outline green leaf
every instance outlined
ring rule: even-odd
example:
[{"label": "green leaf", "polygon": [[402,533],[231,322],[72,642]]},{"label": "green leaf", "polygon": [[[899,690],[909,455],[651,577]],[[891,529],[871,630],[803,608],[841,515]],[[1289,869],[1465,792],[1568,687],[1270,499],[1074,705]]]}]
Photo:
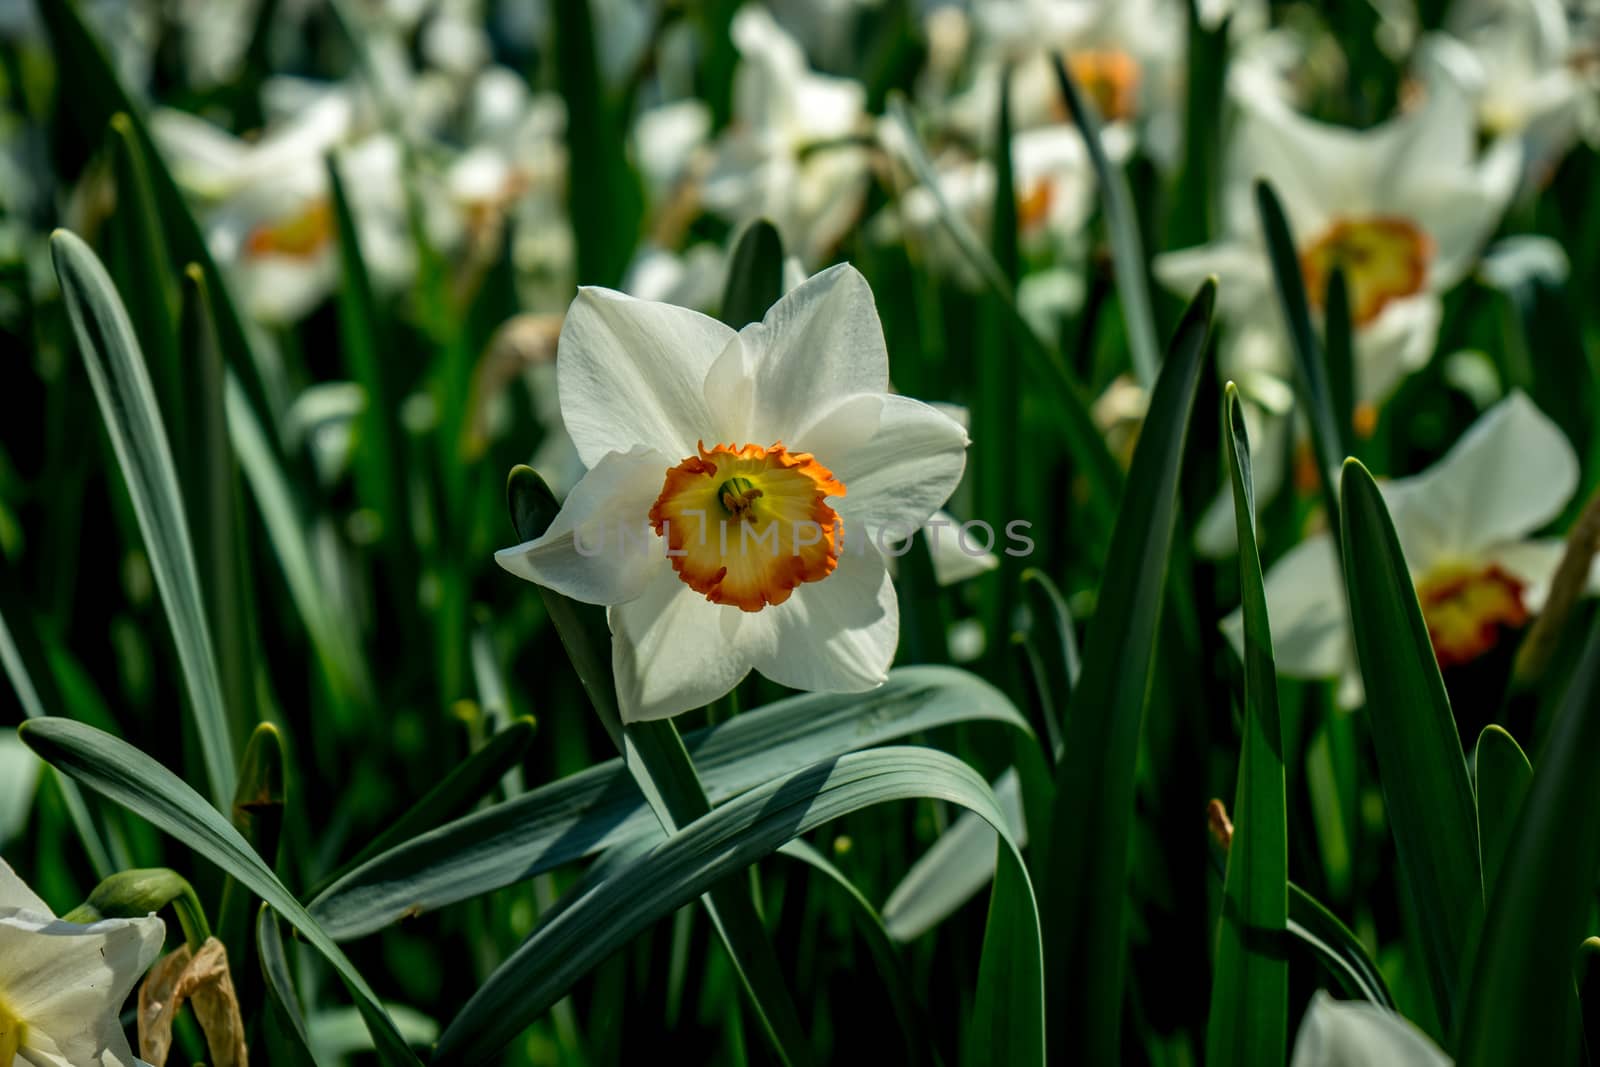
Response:
[{"label": "green leaf", "polygon": [[[627,841],[659,832],[657,821],[619,759],[611,759],[507,801],[458,819],[375,858],[345,876],[311,901],[311,912],[333,937],[343,940],[372,933],[407,916],[486,893]],[[924,666],[892,670],[886,683],[867,694],[801,693],[684,737],[710,800],[717,805],[790,769],[960,722],[996,722],[1027,732],[1025,719],[999,691],[974,675],[949,667]]]},{"label": "green leaf", "polygon": [[590,0],[553,0],[549,12],[557,87],[565,101],[571,174],[582,177],[568,183],[569,208],[576,253],[577,282],[613,286],[620,283],[638,239],[643,206],[638,180],[627,163],[623,112],[608,92],[600,73]]},{"label": "green leaf", "polygon": [[1285,780],[1273,649],[1255,527],[1256,512],[1248,440],[1236,388],[1230,381],[1224,389],[1223,428],[1233,492],[1244,631],[1244,729],[1234,807],[1235,829],[1228,857],[1207,1028],[1207,1063],[1279,1066],[1284,1062],[1287,1037],[1288,972],[1284,936],[1288,918],[1288,861]]},{"label": "green leaf", "polygon": [[1094,422],[1081,391],[1082,387],[1057,350],[1041,341],[1018,309],[1015,292],[1006,274],[963,217],[953,210],[942,191],[934,167],[919,139],[903,99],[891,100],[890,111],[900,128],[907,156],[916,177],[938,208],[939,221],[981,277],[983,283],[1005,311],[1012,324],[1011,337],[1034,374],[1048,388],[1044,398],[1051,404],[1063,437],[1087,483],[1086,516],[1094,525],[1096,536],[1104,541],[1113,525],[1115,503],[1122,494],[1123,475]]},{"label": "green leaf", "polygon": [[1318,464],[1325,509],[1330,518],[1338,514],[1338,499],[1333,473],[1339,459],[1352,453],[1348,443],[1349,421],[1340,422],[1336,413],[1334,397],[1322,351],[1313,328],[1297,248],[1281,204],[1268,181],[1258,180],[1255,186],[1256,203],[1280,303],[1291,340],[1301,400],[1310,423],[1313,448]]},{"label": "green leaf", "polygon": [[1096,179],[1109,232],[1117,291],[1122,303],[1132,365],[1137,379],[1145,388],[1153,388],[1159,372],[1159,343],[1146,273],[1147,263],[1133,198],[1124,174],[1110,162],[1103,147],[1099,117],[1083,98],[1059,53],[1053,56],[1058,83],[1071,116],[1082,135]]},{"label": "green leaf", "polygon": [[1052,762],[1060,748],[1072,694],[1081,672],[1081,661],[1073,621],[1064,597],[1051,579],[1036,567],[1022,571],[1021,581],[1027,612],[1026,621],[1020,632],[1037,678],[1036,687]]},{"label": "green leaf", "polygon": [[180,457],[179,478],[184,490],[197,567],[234,736],[241,736],[257,722],[253,647],[248,607],[249,592],[245,571],[238,469],[229,435],[225,401],[225,364],[216,327],[217,309],[203,269],[191,262],[184,272],[179,337],[183,407],[190,425],[188,439],[194,452],[185,464]]},{"label": "green leaf", "polygon": [[96,729],[64,719],[52,717],[26,722],[19,730],[23,740],[42,758],[88,788],[122,806],[183,843],[241,882],[294,926],[332,965],[355,999],[385,1063],[420,1067],[420,1062],[407,1047],[375,995],[354,966],[232,825],[176,775],[136,748]]},{"label": "green leaf", "polygon": [[1216,287],[1210,280],[1200,288],[1174,333],[1141,433],[1102,574],[1096,616],[1089,631],[1082,674],[1073,695],[1073,711],[1065,723],[1063,751],[1057,767],[1045,880],[1047,939],[1053,1044],[1068,1061],[1117,1063],[1123,989],[1125,893],[1135,794],[1135,770],[1143,712],[1153,670],[1168,560],[1178,509],[1178,482],[1192,409],[1206,350]]},{"label": "green leaf", "polygon": [[1347,280],[1343,268],[1337,267],[1329,273],[1324,306],[1324,336],[1329,402],[1334,423],[1341,433],[1341,445],[1348,449],[1350,445],[1349,434],[1354,430],[1356,385],[1354,367],[1353,332]]},{"label": "green leaf", "polygon": [[268,410],[252,342],[202,233],[150,135],[137,101],[123,86],[108,53],[89,28],[74,2],[40,4],[37,10],[51,40],[57,71],[71,71],[72,91],[58,94],[58,99],[83,143],[95,143],[118,114],[125,115],[129,130],[141,149],[155,206],[165,230],[166,246],[174,263],[197,263],[203,271],[208,289],[213,294],[220,347],[232,370],[240,377],[251,406],[258,413]]},{"label": "green leaf", "polygon": [[[995,873],[997,833],[980,815],[963,811],[908,870],[888,896],[882,913],[889,936],[900,942],[910,942],[949,917],[991,880]],[[1006,815],[1012,838],[1020,846],[1028,843],[1019,776],[1014,768],[1006,770],[991,784],[998,806]]]},{"label": "green leaf", "polygon": [[775,226],[767,219],[755,219],[742,229],[735,240],[728,264],[720,315],[724,323],[737,330],[750,323],[760,322],[768,309],[780,299],[784,291],[784,253],[781,236]]},{"label": "green leaf", "polygon": [[1459,982],[1464,978],[1466,956],[1483,920],[1483,887],[1475,806],[1457,728],[1404,557],[1377,483],[1357,460],[1344,464],[1342,530],[1345,573],[1355,646],[1364,682],[1380,781],[1398,857],[1402,904],[1413,916],[1435,1009],[1448,1032],[1460,1021]]},{"label": "green leaf", "polygon": [[362,702],[372,688],[357,640],[357,630],[322,577],[314,561],[311,531],[302,517],[285,472],[235,376],[227,376],[225,399],[230,437],[274,553],[281,568],[291,603],[309,634],[319,667],[340,707]]},{"label": "green leaf", "polygon": [[1484,883],[1492,889],[1499,878],[1524,797],[1533,776],[1533,769],[1522,749],[1505,728],[1491,724],[1480,733],[1474,760],[1474,776],[1478,827],[1482,856]]},{"label": "green leaf", "polygon": [[52,255],[67,309],[104,421],[126,483],[170,625],[200,743],[214,804],[223,809],[231,802],[235,783],[234,758],[226,708],[177,477],[153,389],[129,317],[102,264],[81,238],[60,229],[51,238]]},{"label": "green leaf", "polygon": [[1394,1010],[1394,1001],[1381,972],[1357,936],[1319,902],[1292,882],[1288,884],[1289,895],[1287,928],[1290,934],[1310,948],[1327,970],[1350,996],[1363,998],[1373,1003]]},{"label": "green leaf", "polygon": [[436,785],[364,847],[329,882],[336,882],[346,872],[360,867],[370,860],[469,812],[496,787],[504,775],[519,764],[531,745],[536,732],[533,720],[525,717],[512,721],[469,756],[455,765]]},{"label": "green leaf", "polygon": [[[736,798],[683,828],[657,847],[593,885],[547,920],[483,985],[441,1035],[432,1063],[437,1067],[486,1061],[571,988],[572,984],[642,930],[789,841],[846,814],[885,801],[935,797],[978,811],[1005,835],[1005,820],[981,776],[955,758],[929,749],[894,747],[848,754],[782,777]],[[1016,994],[985,1034],[994,1063],[1043,1064],[1043,1003],[1036,905],[1019,855],[1007,836],[1005,851],[1008,877],[995,880],[996,909],[1023,916],[1018,925],[1033,924],[1032,944],[1009,959]]]},{"label": "green leaf", "polygon": [[[260,723],[246,745],[231,811],[232,823],[254,852],[264,858],[274,868],[277,864],[286,797],[284,768],[286,763],[282,735],[272,723]],[[224,884],[217,931],[236,967],[244,959],[249,937],[249,918],[252,902],[248,892],[231,876]],[[241,987],[254,985],[240,974],[237,984]]]},{"label": "green leaf", "polygon": [[[939,1060],[933,1043],[930,1022],[917,1002],[912,981],[881,916],[868,900],[840,869],[804,840],[795,839],[778,849],[780,853],[807,864],[843,891],[854,927],[864,942],[889,996],[892,1010],[906,1040],[906,1062],[916,1064],[935,1064]],[[991,852],[994,843],[991,831]]]},{"label": "green leaf", "polygon": [[[69,705],[57,689],[45,651],[40,642],[36,623],[21,597],[12,565],[0,557],[0,668],[4,669],[26,717],[30,719],[45,718],[52,709],[69,712]],[[84,797],[74,781],[58,774],[56,778],[71,822],[97,879],[109,878],[117,868]]]},{"label": "green leaf", "polygon": [[255,940],[266,987],[275,1009],[289,1024],[287,1031],[273,1022],[265,1026],[275,1032],[267,1037],[289,1046],[291,1055],[300,1063],[316,1064],[311,1048],[311,1038],[296,993],[276,915],[267,904],[262,904],[257,914]]},{"label": "green leaf", "polygon": [[1511,1063],[1574,1063],[1580,1040],[1573,982],[1575,960],[1593,902],[1593,889],[1600,860],[1600,807],[1594,803],[1594,753],[1600,750],[1600,628],[1591,629],[1581,664],[1562,698],[1550,735],[1541,750],[1496,880],[1460,1016],[1457,1061],[1463,1067]]},{"label": "green leaf", "polygon": [[340,344],[354,380],[362,386],[366,401],[355,422],[355,443],[351,454],[361,498],[381,517],[383,542],[388,546],[408,542],[409,524],[405,505],[407,480],[402,444],[405,438],[399,424],[400,397],[391,379],[393,362],[382,332],[383,325],[359,240],[358,230],[336,158],[330,155],[326,163],[335,218],[341,277],[337,292]]}]

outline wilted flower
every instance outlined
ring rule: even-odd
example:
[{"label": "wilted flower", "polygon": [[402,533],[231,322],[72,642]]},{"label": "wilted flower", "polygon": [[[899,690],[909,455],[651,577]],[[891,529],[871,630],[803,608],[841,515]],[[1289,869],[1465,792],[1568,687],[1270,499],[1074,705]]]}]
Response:
[{"label": "wilted flower", "polygon": [[166,932],[160,918],[108,919],[84,925],[56,919],[46,904],[28,888],[5,861],[0,858],[0,1064],[18,1063],[27,1067],[130,1067],[137,1062],[120,1024],[119,1013],[132,988],[158,955]]},{"label": "wilted flower", "polygon": [[810,690],[859,691],[882,682],[899,638],[897,605],[883,553],[888,542],[917,530],[951,494],[964,469],[967,435],[958,423],[925,404],[887,393],[887,355],[870,288],[855,269],[840,264],[790,291],[758,322],[738,331],[693,311],[596,288],[582,289],[563,326],[557,366],[564,422],[588,470],[544,536],[496,555],[506,569],[579,600],[608,606],[618,697],[625,720],[668,717],[726,694],[752,669],[781,684]]},{"label": "wilted flower", "polygon": [[[1565,548],[1561,540],[1529,537],[1559,514],[1578,487],[1578,458],[1562,433],[1523,393],[1513,393],[1483,415],[1439,462],[1420,475],[1385,482],[1381,488],[1412,578],[1436,656],[1445,667],[1470,662],[1495,647],[1505,632],[1519,628],[1541,609]],[[1272,567],[1266,577],[1266,593],[1276,664],[1282,676],[1343,679],[1343,702],[1356,703],[1360,691],[1336,549],[1328,533],[1309,537]],[[1243,648],[1242,615],[1236,610],[1222,625],[1236,648]]]}]

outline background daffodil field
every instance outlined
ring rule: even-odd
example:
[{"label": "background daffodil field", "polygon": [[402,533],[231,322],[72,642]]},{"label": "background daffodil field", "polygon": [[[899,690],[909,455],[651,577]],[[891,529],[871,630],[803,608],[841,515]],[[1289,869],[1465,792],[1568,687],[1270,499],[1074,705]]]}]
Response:
[{"label": "background daffodil field", "polygon": [[0,1067],[761,1064],[1554,1065],[1600,1063],[1600,629],[1591,592],[1600,591],[1600,5],[1559,0],[0,0]]}]

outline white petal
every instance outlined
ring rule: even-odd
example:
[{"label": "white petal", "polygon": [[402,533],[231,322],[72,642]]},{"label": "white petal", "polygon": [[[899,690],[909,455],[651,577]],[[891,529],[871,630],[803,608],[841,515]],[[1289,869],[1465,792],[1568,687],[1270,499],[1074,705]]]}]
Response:
[{"label": "white petal", "polygon": [[54,915],[47,904],[33,892],[8,863],[0,856],[0,909],[19,909],[45,915]]},{"label": "white petal", "polygon": [[[1530,611],[1537,612],[1542,609],[1548,597],[1551,582],[1566,551],[1566,543],[1561,539],[1546,538],[1494,546],[1485,551],[1483,561],[1500,567],[1524,584],[1523,599]],[[1588,594],[1600,592],[1600,559],[1596,559],[1591,567],[1584,592]]]},{"label": "white petal", "polygon": [[637,597],[652,577],[668,566],[660,540],[648,524],[649,509],[661,493],[666,471],[678,461],[641,447],[627,453],[610,453],[579,481],[542,537],[495,553],[497,562],[511,573],[586,603],[613,605]]},{"label": "white petal", "polygon": [[[43,763],[19,738],[15,729],[0,729],[0,848],[22,831],[30,812]],[[37,900],[28,903],[8,899],[6,874],[0,871],[0,906],[33,907],[37,910]],[[0,869],[5,865],[0,859]]]},{"label": "white petal", "polygon": [[566,315],[557,350],[558,383],[564,422],[586,466],[595,467],[606,453],[644,446],[680,458],[693,454],[698,441],[713,427],[702,391],[709,368],[731,339],[734,332],[716,320],[684,308],[638,300],[616,291],[590,287],[582,289]]},{"label": "white petal", "polygon": [[1429,291],[1389,303],[1377,318],[1356,333],[1355,342],[1357,401],[1367,403],[1381,404],[1408,375],[1424,366],[1433,354],[1442,315],[1442,304],[1438,296]]},{"label": "white petal", "polygon": [[784,295],[759,322],[745,327],[740,333],[754,382],[751,425],[763,446],[779,440],[790,442],[800,430],[853,394],[882,394],[888,389],[888,360],[882,328],[870,287],[861,274],[846,263],[822,272]]},{"label": "white petal", "polygon": [[[1281,675],[1302,678],[1331,678],[1340,674],[1353,657],[1349,643],[1344,590],[1333,543],[1325,533],[1307,539],[1276,563],[1266,575],[1265,590],[1275,662]],[[1236,610],[1221,623],[1226,636],[1241,655],[1243,650],[1242,614]]]},{"label": "white petal", "polygon": [[744,621],[739,640],[755,669],[771,680],[796,689],[852,693],[873,688],[885,680],[897,646],[899,625],[897,600],[883,558],[865,539],[855,539],[847,545],[833,574],[817,582],[802,583],[784,603],[764,609]]},{"label": "white petal", "polygon": [[921,527],[949,497],[959,482],[965,466],[966,431],[956,422],[930,406],[902,396],[885,396],[879,429],[868,441],[837,456],[817,457],[846,485],[846,496],[834,502],[847,524],[860,522],[873,531],[886,531],[904,537]]},{"label": "white petal", "polygon": [[727,693],[745,677],[752,665],[739,649],[737,638],[744,612],[734,607],[713,604],[687,586],[673,571],[667,568],[648,585],[637,599],[612,607],[607,615],[613,636],[613,665],[621,715],[624,722],[666,718],[705,704]]},{"label": "white petal", "polygon": [[998,568],[1000,560],[984,547],[985,538],[982,531],[974,530],[970,536],[965,535],[959,522],[943,510],[935,512],[924,527],[928,542],[931,565],[936,582],[941,586],[947,586],[976,577]]},{"label": "white petal", "polygon": [[1396,480],[1383,489],[1405,555],[1413,570],[1423,570],[1442,557],[1473,557],[1488,546],[1519,539],[1554,518],[1576,491],[1579,468],[1574,450],[1559,428],[1521,392],[1514,392],[1483,415],[1439,462],[1417,477]]},{"label": "white petal", "polygon": [[1415,1026],[1398,1014],[1366,1002],[1337,1001],[1319,990],[1308,1008],[1295,1043],[1290,1067],[1365,1067],[1380,1063],[1389,1067],[1449,1067],[1452,1061]]},{"label": "white petal", "polygon": [[28,1029],[27,1044],[36,1042],[73,1064],[94,1062],[107,1050],[127,1061],[132,1059],[117,1016],[130,991],[159,954],[166,931],[160,918],[112,919],[86,925],[74,924],[23,911],[0,913],[0,958],[5,961],[0,990],[9,1010],[24,1021]]}]

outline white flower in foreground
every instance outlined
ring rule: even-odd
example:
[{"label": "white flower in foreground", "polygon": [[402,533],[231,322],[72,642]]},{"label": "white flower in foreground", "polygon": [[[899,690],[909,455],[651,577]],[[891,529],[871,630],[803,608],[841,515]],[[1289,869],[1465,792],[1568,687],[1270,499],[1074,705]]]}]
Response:
[{"label": "white flower in foreground", "polygon": [[1368,1067],[1379,1063],[1388,1067],[1449,1067],[1452,1062],[1427,1036],[1401,1015],[1367,1002],[1336,1000],[1319,990],[1313,997],[1302,1022],[1291,1059],[1291,1067]]},{"label": "white flower in foreground", "polygon": [[926,404],[887,393],[887,354],[871,290],[855,269],[839,264],[786,294],[762,320],[737,332],[697,312],[591,287],[582,290],[568,313],[559,343],[557,369],[563,419],[587,471],[543,537],[496,554],[505,569],[579,600],[608,606],[617,690],[623,718],[636,720],[671,716],[723,696],[753,669],[781,684],[806,690],[861,691],[883,682],[898,641],[898,612],[882,546],[921,527],[951,493],[964,470],[967,435],[959,424]]},{"label": "white flower in foreground", "polygon": [[119,1021],[120,1010],[133,987],[159,954],[166,931],[160,918],[108,919],[83,926],[54,918],[47,905],[28,888],[5,861],[0,858],[0,1065],[28,1067],[129,1067],[137,1063]]},{"label": "white flower in foreground", "polygon": [[[1560,430],[1522,393],[1513,393],[1484,414],[1440,461],[1420,475],[1392,480],[1381,485],[1438,660],[1444,667],[1469,662],[1493,648],[1506,630],[1520,627],[1541,609],[1565,547],[1560,539],[1532,539],[1528,536],[1556,517],[1575,493],[1579,476],[1577,456]],[[1273,565],[1266,577],[1266,595],[1277,667],[1286,677],[1343,678],[1342,701],[1359,703],[1359,674],[1349,636],[1346,600],[1333,540],[1324,532],[1306,540]],[[1222,625],[1236,649],[1242,649],[1242,616],[1235,610]]]}]

